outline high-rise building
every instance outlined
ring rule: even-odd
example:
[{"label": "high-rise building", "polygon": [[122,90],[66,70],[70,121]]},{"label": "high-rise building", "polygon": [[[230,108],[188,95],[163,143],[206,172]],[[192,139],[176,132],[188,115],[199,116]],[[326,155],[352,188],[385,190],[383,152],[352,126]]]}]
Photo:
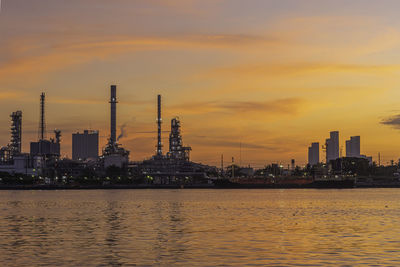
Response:
[{"label": "high-rise building", "polygon": [[311,166],[318,164],[320,160],[319,157],[319,143],[317,142],[315,142],[311,144],[311,145],[308,149],[308,164]]},{"label": "high-rise building", "polygon": [[360,136],[352,136],[349,141],[348,139],[346,142],[346,157],[357,157],[357,158],[361,157],[360,150]]},{"label": "high-rise building", "polygon": [[335,160],[339,158],[339,132],[337,131],[334,131],[330,132],[330,138],[328,139],[326,139],[326,161],[328,164],[331,160]]},{"label": "high-rise building", "polygon": [[347,140],[345,141],[346,147],[346,157],[351,157],[351,140]]},{"label": "high-rise building", "polygon": [[84,133],[74,133],[72,136],[72,156],[73,160],[78,160],[97,159],[99,155],[99,131],[94,131],[84,130]]}]

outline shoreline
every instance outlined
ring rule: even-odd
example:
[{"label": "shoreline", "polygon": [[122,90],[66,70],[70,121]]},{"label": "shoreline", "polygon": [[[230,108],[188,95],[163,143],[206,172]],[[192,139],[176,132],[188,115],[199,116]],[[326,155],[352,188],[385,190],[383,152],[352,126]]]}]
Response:
[{"label": "shoreline", "polygon": [[400,184],[359,184],[352,187],[340,186],[308,186],[286,185],[264,186],[266,185],[246,185],[224,186],[218,186],[211,184],[185,185],[145,185],[147,184],[139,185],[0,185],[0,191],[15,190],[88,190],[120,190],[161,189],[213,189],[217,190],[224,189],[359,189],[382,188],[400,188]]}]

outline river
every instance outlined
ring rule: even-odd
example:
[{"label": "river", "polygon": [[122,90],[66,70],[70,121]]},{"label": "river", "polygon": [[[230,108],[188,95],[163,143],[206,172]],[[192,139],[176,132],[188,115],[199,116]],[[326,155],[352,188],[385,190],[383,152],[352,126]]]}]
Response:
[{"label": "river", "polygon": [[181,190],[77,190],[55,191],[0,191],[0,261],[2,266],[293,266],[344,266],[369,265],[400,266],[400,189],[356,189],[334,190],[293,189],[289,190],[244,190],[185,189]]}]

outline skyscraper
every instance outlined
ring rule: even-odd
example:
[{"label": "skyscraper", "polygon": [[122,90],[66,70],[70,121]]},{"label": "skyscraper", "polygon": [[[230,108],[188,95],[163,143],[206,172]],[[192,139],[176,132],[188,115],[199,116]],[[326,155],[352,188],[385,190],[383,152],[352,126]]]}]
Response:
[{"label": "skyscraper", "polygon": [[320,160],[319,159],[319,143],[317,142],[313,143],[312,143],[310,147],[308,149],[308,164],[311,166],[318,164]]},{"label": "skyscraper", "polygon": [[326,139],[326,162],[329,163],[329,161],[338,159],[339,157],[339,132],[337,131],[334,131],[330,132],[330,138],[328,139]]},{"label": "skyscraper", "polygon": [[84,133],[74,133],[72,136],[72,156],[73,160],[86,160],[91,158],[93,159],[97,159],[99,151],[99,132],[97,131],[93,131],[85,130]]},{"label": "skyscraper", "polygon": [[346,142],[346,157],[357,157],[357,158],[361,157],[360,150],[360,136],[352,136],[349,141],[348,139]]}]

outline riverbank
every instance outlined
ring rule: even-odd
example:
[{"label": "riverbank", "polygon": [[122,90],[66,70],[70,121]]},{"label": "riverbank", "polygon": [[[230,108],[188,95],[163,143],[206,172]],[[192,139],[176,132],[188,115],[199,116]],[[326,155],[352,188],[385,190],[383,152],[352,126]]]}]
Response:
[{"label": "riverbank", "polygon": [[299,185],[223,185],[225,186],[211,184],[171,185],[138,184],[134,185],[130,184],[108,185],[57,185],[53,184],[47,185],[42,184],[36,185],[0,185],[0,190],[105,190],[128,189],[347,189],[360,188],[358,189],[367,188],[400,188],[400,183],[358,183],[353,186],[340,184],[336,185],[328,184],[306,185],[303,186]]}]

